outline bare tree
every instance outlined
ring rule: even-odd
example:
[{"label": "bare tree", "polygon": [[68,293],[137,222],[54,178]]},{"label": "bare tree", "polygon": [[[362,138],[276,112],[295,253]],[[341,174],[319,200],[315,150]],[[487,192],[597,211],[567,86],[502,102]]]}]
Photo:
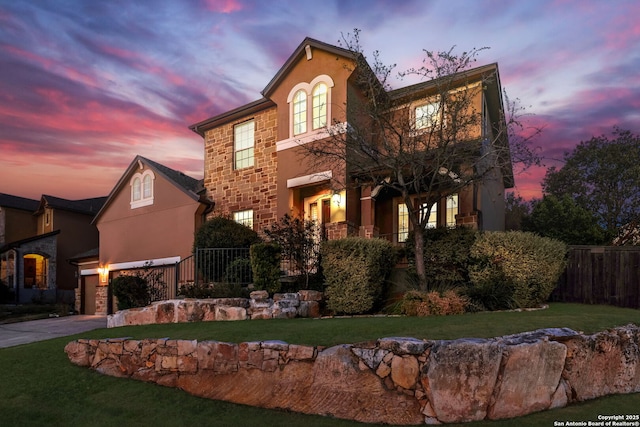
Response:
[{"label": "bare tree", "polygon": [[[422,66],[398,73],[400,77],[417,76],[424,82],[393,91],[390,82],[395,65],[389,66],[383,64],[377,51],[373,53],[373,62],[369,64],[360,45],[359,31],[355,29],[354,34],[343,35],[340,45],[353,53],[353,63],[345,64],[352,72],[353,86],[357,92],[346,107],[347,123],[346,129],[335,123],[327,128],[329,137],[301,146],[307,161],[317,166],[347,165],[344,181],[333,184],[341,186],[371,186],[375,192],[386,188],[401,196],[407,207],[409,221],[412,228],[416,258],[416,271],[422,287],[426,287],[424,259],[424,238],[422,232],[428,225],[430,211],[436,202],[485,180],[512,179],[512,161],[509,133],[516,126],[520,126],[516,104],[510,105],[510,114],[505,114],[500,86],[493,93],[500,105],[499,117],[490,117],[482,112],[482,92],[497,86],[496,67],[471,68],[478,54],[486,48],[476,49],[457,55],[451,50],[444,52],[424,51],[425,56]],[[527,142],[535,132],[530,132],[529,137],[519,140],[517,153],[530,163],[535,161],[534,152],[527,148]],[[430,100],[424,109],[415,109],[417,97]]]}]

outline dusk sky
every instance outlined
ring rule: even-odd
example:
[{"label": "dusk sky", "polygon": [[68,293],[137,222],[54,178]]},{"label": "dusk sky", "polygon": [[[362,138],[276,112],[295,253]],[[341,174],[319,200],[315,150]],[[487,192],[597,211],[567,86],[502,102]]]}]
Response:
[{"label": "dusk sky", "polygon": [[[107,196],[137,153],[199,179],[203,174],[203,139],[188,129],[190,125],[262,97],[260,92],[306,36],[332,44],[357,27],[367,56],[379,49],[382,60],[402,70],[421,63],[424,49],[434,51],[448,50],[455,45],[458,53],[474,48],[490,47],[481,53],[477,65],[498,62],[502,84],[511,99],[518,98],[529,114],[526,124],[545,127],[537,141],[548,167],[579,142],[601,134],[610,135],[614,125],[640,134],[640,5],[639,1],[455,0],[344,0],[296,1],[196,0],[186,1],[0,0],[0,192],[37,199],[44,193],[70,199]],[[539,196],[544,167],[517,174],[515,191],[526,198]],[[395,88],[416,82],[397,80]]]}]

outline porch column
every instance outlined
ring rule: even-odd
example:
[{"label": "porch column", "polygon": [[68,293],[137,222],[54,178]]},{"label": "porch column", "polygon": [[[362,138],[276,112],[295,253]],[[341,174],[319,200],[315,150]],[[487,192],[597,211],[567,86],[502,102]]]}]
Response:
[{"label": "porch column", "polygon": [[378,237],[379,231],[375,225],[375,200],[371,197],[372,189],[370,185],[365,187],[362,187],[360,201],[361,204],[360,209],[361,214],[359,234],[362,237],[369,238]]}]

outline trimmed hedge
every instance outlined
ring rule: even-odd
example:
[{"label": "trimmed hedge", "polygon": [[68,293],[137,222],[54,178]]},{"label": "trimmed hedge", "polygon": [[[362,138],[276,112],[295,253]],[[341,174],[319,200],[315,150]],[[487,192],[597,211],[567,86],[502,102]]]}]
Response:
[{"label": "trimmed hedge", "polygon": [[385,296],[385,284],[396,261],[396,254],[391,243],[382,239],[368,239],[357,237],[351,237],[343,239],[324,242],[321,249],[323,270],[325,278],[325,295],[327,307],[337,314],[360,314],[370,312],[375,309]]},{"label": "trimmed hedge", "polygon": [[[441,291],[466,286],[469,282],[469,276],[468,272],[473,261],[470,254],[471,248],[475,241],[478,232],[468,227],[446,228],[440,227],[423,230],[424,240],[424,248],[425,272],[427,279],[427,289]],[[414,274],[415,252],[413,245],[413,233],[411,231],[406,248],[407,258],[411,267],[410,273]]]},{"label": "trimmed hedge", "polygon": [[477,262],[469,272],[472,285],[479,290],[505,286],[510,293],[514,305],[521,308],[530,307],[536,307],[547,301],[557,284],[566,264],[567,247],[563,242],[526,232],[511,231],[507,232],[487,232],[479,234],[471,250],[471,256],[475,258]]}]

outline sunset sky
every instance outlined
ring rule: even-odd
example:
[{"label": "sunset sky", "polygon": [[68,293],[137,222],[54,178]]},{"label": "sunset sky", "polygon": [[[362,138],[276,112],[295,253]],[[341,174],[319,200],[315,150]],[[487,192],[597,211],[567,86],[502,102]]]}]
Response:
[{"label": "sunset sky", "polygon": [[[610,135],[614,125],[640,134],[640,1],[455,0],[346,0],[294,1],[196,0],[186,1],[0,0],[0,192],[37,199],[44,193],[73,200],[107,195],[137,153],[199,179],[203,173],[203,140],[187,126],[262,97],[260,93],[306,35],[334,45],[342,35],[359,28],[366,55],[377,49],[386,64],[396,63],[398,72],[421,63],[424,50],[440,51],[456,46],[456,53],[485,46],[477,65],[498,62],[502,84],[511,99],[518,98],[529,114],[526,124],[545,127],[537,141],[549,167],[580,141],[602,134]],[[525,198],[538,197],[545,167],[516,174],[516,191]],[[398,80],[394,87],[415,83]]]}]

